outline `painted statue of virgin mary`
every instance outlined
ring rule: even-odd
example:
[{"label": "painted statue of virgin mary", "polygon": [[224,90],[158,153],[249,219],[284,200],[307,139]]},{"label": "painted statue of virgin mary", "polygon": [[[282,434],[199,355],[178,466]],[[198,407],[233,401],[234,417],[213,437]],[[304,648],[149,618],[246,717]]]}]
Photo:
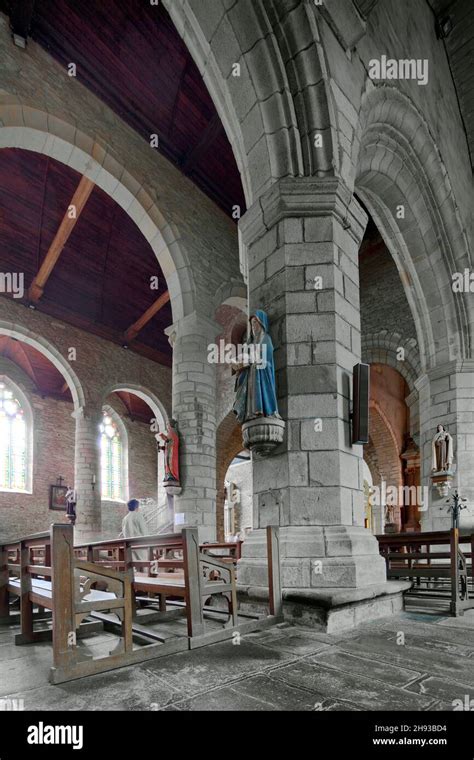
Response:
[{"label": "painted statue of virgin mary", "polygon": [[250,338],[247,344],[246,360],[236,362],[235,369],[237,375],[235,385],[235,399],[233,410],[241,424],[249,420],[259,417],[270,417],[274,416],[280,418],[276,396],[275,375],[273,353],[273,344],[269,332],[268,316],[264,310],[258,310],[249,318],[250,330]]}]

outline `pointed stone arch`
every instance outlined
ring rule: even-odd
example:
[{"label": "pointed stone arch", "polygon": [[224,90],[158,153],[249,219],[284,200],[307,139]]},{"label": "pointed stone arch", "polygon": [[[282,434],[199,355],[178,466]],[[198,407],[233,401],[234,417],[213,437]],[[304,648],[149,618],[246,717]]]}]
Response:
[{"label": "pointed stone arch", "polygon": [[[415,323],[423,371],[450,360],[470,357],[473,318],[464,294],[453,295],[451,274],[470,265],[471,255],[448,175],[435,141],[423,117],[408,97],[391,87],[382,86],[373,88],[363,97],[357,138],[354,142],[353,164],[355,173],[355,190],[370,211],[398,268]],[[403,206],[405,219],[397,218],[397,209]]]},{"label": "pointed stone arch", "polygon": [[[164,4],[201,73],[231,143],[239,170],[248,207],[277,180],[286,176],[333,175],[338,162],[337,127],[325,71],[324,51],[319,39],[317,13],[311,0],[283,3],[272,0],[265,3],[243,0],[230,4],[218,0],[184,1],[164,0]],[[322,134],[322,147],[315,147],[314,133]],[[236,64],[240,67],[238,76],[234,76]]]},{"label": "pointed stone arch", "polygon": [[[377,333],[371,333],[362,337],[362,360],[370,364],[375,363],[386,364],[396,370],[406,381],[411,392],[416,391],[415,382],[422,373],[421,364],[416,342],[413,338],[405,339],[398,333],[382,330]],[[404,350],[404,359],[400,360],[398,356],[400,348]]]}]

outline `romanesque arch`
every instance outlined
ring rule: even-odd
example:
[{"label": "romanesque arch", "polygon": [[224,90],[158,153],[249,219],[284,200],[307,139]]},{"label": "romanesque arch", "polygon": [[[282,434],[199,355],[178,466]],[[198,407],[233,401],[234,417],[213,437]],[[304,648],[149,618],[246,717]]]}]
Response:
[{"label": "romanesque arch", "polygon": [[75,413],[84,408],[86,401],[85,393],[79,378],[60,352],[52,343],[43,337],[20,325],[8,322],[4,320],[0,320],[0,333],[33,346],[37,350],[49,359],[52,363],[64,377],[72,394]]},{"label": "romanesque arch", "polygon": [[[421,375],[421,365],[415,339],[406,339],[397,333],[389,333],[386,329],[379,332],[362,336],[362,360],[370,364],[375,363],[386,364],[399,372],[406,381],[411,392],[416,391],[415,384],[416,379]],[[400,349],[403,349],[403,360],[398,358]]]},{"label": "romanesque arch", "polygon": [[112,149],[98,140],[94,140],[75,126],[40,109],[15,100],[14,106],[4,100],[0,105],[0,148],[19,148],[47,155],[66,164],[92,181],[120,205],[137,225],[150,245],[159,263],[167,282],[174,321],[178,321],[194,309],[194,287],[190,268],[175,227],[167,223],[152,196],[150,189],[140,184],[117,158]]},{"label": "romanesque arch", "polygon": [[104,402],[112,393],[120,391],[129,392],[137,396],[147,403],[154,415],[160,431],[166,428],[168,420],[168,415],[164,406],[157,396],[147,388],[135,383],[125,382],[121,383],[119,382],[111,385],[104,389],[102,393],[102,398]]}]

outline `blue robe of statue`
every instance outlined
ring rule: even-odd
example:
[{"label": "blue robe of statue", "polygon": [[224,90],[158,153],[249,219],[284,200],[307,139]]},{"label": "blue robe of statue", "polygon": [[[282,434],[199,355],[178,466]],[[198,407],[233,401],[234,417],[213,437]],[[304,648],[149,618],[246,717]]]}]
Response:
[{"label": "blue robe of statue", "polygon": [[268,317],[265,311],[257,310],[254,315],[260,323],[263,329],[259,339],[251,338],[249,345],[254,345],[256,350],[258,346],[265,361],[260,365],[253,363],[241,370],[237,377],[235,387],[236,397],[233,409],[240,423],[261,416],[279,416],[276,395],[275,376],[273,354],[273,346],[269,331]]}]

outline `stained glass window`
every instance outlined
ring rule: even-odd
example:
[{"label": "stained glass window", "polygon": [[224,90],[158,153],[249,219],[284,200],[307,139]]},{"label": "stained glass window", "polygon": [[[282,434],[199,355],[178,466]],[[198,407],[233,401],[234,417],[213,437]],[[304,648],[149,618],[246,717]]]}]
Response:
[{"label": "stained glass window", "polygon": [[28,465],[27,424],[22,407],[13,390],[5,383],[1,382],[0,387],[0,489],[16,491],[27,491],[27,469]]},{"label": "stained glass window", "polygon": [[102,498],[116,501],[124,500],[123,473],[123,462],[122,443],[119,431],[111,416],[104,410],[102,424],[100,425],[101,439],[101,466]]}]

